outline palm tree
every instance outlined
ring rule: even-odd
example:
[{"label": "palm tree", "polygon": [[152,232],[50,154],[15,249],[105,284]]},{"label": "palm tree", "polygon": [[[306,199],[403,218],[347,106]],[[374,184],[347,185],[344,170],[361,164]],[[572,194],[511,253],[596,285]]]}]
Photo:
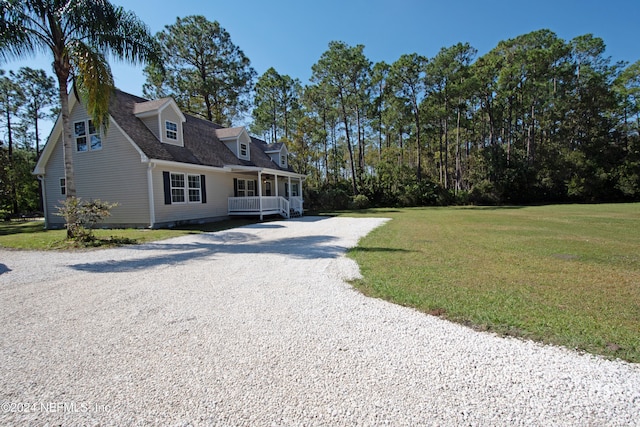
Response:
[{"label": "palm tree", "polygon": [[88,111],[94,122],[104,129],[108,126],[108,109],[110,97],[114,89],[113,77],[107,61],[107,55],[134,64],[146,62],[155,57],[155,44],[148,28],[136,15],[112,4],[107,0],[0,0],[0,59],[21,58],[41,52],[51,52],[53,56],[53,69],[57,77],[63,129],[63,149],[67,199],[75,197],[76,193],[74,174],[71,126],[69,120],[68,85],[73,80],[74,88],[86,103]]}]

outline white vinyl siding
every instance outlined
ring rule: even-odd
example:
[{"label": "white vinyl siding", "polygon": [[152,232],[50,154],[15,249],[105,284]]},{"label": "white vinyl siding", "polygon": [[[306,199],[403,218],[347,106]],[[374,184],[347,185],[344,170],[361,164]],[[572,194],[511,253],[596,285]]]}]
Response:
[{"label": "white vinyl siding", "polygon": [[161,138],[159,126],[159,122],[157,116],[153,116],[151,117],[147,117],[141,118],[141,119],[146,126],[154,135],[158,140],[161,140]]},{"label": "white vinyl siding", "polygon": [[[206,203],[197,202],[176,204],[166,204],[163,195],[164,191],[163,176],[163,169],[157,166],[153,171],[153,179],[156,222],[161,224],[182,221],[202,219],[220,218],[227,217],[228,213],[228,197],[233,197],[233,178],[230,174],[219,172],[203,171],[201,174],[205,175],[207,199]],[[180,173],[186,176],[191,175],[195,176],[200,175],[191,170],[187,169],[181,170],[177,167],[172,166],[171,173]],[[202,202],[202,183],[200,183],[200,199]],[[185,178],[187,183],[188,186],[188,178]]]},{"label": "white vinyl siding", "polygon": [[[113,122],[101,139],[103,149],[82,155],[74,156],[75,183],[77,196],[86,199],[98,199],[117,204],[105,222],[113,224],[148,226],[149,220],[149,204],[147,184],[147,165],[141,162],[139,153],[124,136]],[[63,225],[64,219],[56,215],[57,209],[63,199],[61,177],[65,177],[62,150],[62,141],[59,137],[49,160],[45,166],[45,185],[48,224]],[[70,116],[71,123],[87,122],[88,115],[85,109],[77,102]]]}]

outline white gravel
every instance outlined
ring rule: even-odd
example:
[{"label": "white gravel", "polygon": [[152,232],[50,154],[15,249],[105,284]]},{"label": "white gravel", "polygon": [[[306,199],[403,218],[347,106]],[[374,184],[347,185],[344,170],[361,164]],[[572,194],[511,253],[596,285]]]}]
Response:
[{"label": "white gravel", "polygon": [[554,347],[479,332],[379,300],[366,298],[343,281],[358,276],[357,264],[343,256],[346,249],[385,220],[341,218],[295,220],[265,223],[218,233],[195,235],[134,247],[71,253],[0,251],[0,425],[175,425],[268,426],[363,425],[514,426],[518,425],[623,426],[640,425],[640,365],[607,360]]}]

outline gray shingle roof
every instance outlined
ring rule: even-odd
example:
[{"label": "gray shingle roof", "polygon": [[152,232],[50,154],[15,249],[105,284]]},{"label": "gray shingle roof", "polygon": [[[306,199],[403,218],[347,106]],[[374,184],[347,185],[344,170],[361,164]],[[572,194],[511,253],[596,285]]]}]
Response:
[{"label": "gray shingle roof", "polygon": [[216,135],[221,139],[232,138],[236,138],[241,134],[244,129],[243,127],[236,127],[232,128],[224,128],[216,129]]},{"label": "gray shingle roof", "polygon": [[135,103],[133,113],[138,114],[147,112],[159,109],[161,107],[165,104],[170,101],[170,98],[162,98],[157,100]]},{"label": "gray shingle roof", "polygon": [[111,99],[110,113],[114,120],[123,130],[140,148],[148,158],[207,166],[222,167],[226,165],[236,165],[251,166],[281,170],[293,172],[291,168],[283,169],[272,160],[265,152],[267,145],[264,141],[251,137],[250,161],[239,160],[235,155],[220,139],[229,136],[239,135],[243,128],[225,128],[200,118],[185,114],[186,121],[183,126],[184,147],[161,143],[139,118],[134,113],[151,111],[160,107],[166,103],[167,99],[151,101],[117,90]]},{"label": "gray shingle roof", "polygon": [[275,143],[267,144],[265,150],[267,152],[279,152],[284,144],[281,142],[277,142]]}]

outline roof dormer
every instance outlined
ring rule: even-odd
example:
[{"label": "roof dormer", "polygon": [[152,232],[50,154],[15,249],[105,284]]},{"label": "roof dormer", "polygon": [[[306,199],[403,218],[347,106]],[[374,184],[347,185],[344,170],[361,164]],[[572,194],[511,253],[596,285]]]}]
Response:
[{"label": "roof dormer", "polygon": [[162,99],[134,104],[134,115],[140,119],[158,139],[160,142],[180,146],[184,146],[183,131],[183,123],[187,120],[176,103],[172,98],[162,98]]},{"label": "roof dormer", "polygon": [[265,153],[268,154],[272,161],[277,164],[280,168],[284,169],[288,169],[288,151],[285,144],[281,142],[269,144],[265,150]]},{"label": "roof dormer", "polygon": [[249,161],[251,157],[251,139],[248,133],[244,127],[236,127],[234,128],[228,128],[216,129],[216,135],[220,141],[224,143],[236,156],[239,159]]}]

